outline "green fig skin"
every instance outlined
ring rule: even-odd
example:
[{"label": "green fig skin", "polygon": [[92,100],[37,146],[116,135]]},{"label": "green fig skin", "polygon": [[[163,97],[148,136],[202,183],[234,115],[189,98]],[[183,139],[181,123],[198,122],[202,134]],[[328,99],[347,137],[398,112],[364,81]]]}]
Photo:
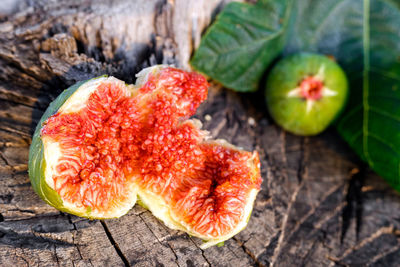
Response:
[{"label": "green fig skin", "polygon": [[[265,93],[267,105],[270,114],[277,124],[289,132],[297,135],[306,136],[316,135],[322,132],[333,122],[343,109],[347,101],[348,91],[348,84],[346,76],[344,72],[338,64],[331,59],[322,55],[311,53],[299,53],[287,57],[278,62],[276,66],[272,69],[267,79],[267,83]],[[289,97],[288,94],[296,88],[300,88],[300,84],[305,78],[316,75],[321,78],[324,87],[329,89],[332,95],[322,95],[320,99],[313,100],[312,107],[307,110],[307,99],[301,96]]]},{"label": "green fig skin", "polygon": [[[41,136],[41,130],[45,121],[51,116],[55,114],[71,95],[85,83],[91,80],[82,81],[75,84],[62,92],[49,106],[41,118],[35,130],[29,152],[29,158],[28,171],[31,183],[34,190],[45,202],[59,210],[79,216],[91,219],[97,219],[89,215],[91,214],[89,209],[86,213],[78,213],[64,207],[63,202],[59,194],[46,183],[45,178],[45,172],[46,162],[44,156],[44,148]],[[104,76],[93,78],[96,79]]]}]

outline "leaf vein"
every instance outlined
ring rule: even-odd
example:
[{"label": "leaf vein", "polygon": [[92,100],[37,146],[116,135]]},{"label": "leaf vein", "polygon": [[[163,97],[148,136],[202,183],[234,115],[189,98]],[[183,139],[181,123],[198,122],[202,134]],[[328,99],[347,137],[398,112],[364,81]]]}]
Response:
[{"label": "leaf vein", "polygon": [[[257,41],[253,42],[253,45],[262,41],[268,41],[273,39],[281,35],[285,32],[287,26],[287,22],[285,25],[281,27],[281,29],[274,34],[267,36],[270,38],[265,38],[265,40],[261,39]],[[236,82],[246,74],[251,71],[252,71],[252,66],[260,60],[255,60],[253,61],[252,61],[251,65],[247,67],[246,71],[243,72],[238,75],[235,79],[230,82],[231,84]],[[292,10],[293,4],[294,1],[291,1],[291,5],[289,6],[287,11],[285,13],[284,17],[286,17],[290,15]],[[287,21],[287,19],[284,20]],[[243,47],[241,48],[242,50],[243,48]],[[238,49],[239,51],[240,49],[240,48]]]},{"label": "leaf vein", "polygon": [[372,106],[370,106],[370,111],[377,114],[387,117],[394,120],[398,122],[400,122],[400,117],[395,116],[388,112],[384,111]]},{"label": "leaf vein", "polygon": [[371,137],[383,145],[387,147],[398,156],[399,156],[399,154],[393,146],[392,144],[388,143],[382,138],[375,134],[371,132],[369,132],[367,136],[367,137]]},{"label": "leaf vein", "polygon": [[353,144],[354,142],[355,144],[355,140],[361,136],[362,136],[363,132],[361,128],[360,130],[356,131],[354,135],[349,138],[349,143]]},{"label": "leaf vein", "polygon": [[351,110],[346,113],[341,120],[338,126],[340,128],[342,128],[342,125],[345,124],[346,121],[351,118],[354,114],[360,110],[362,111],[362,106],[363,108],[362,104],[360,104],[356,106]]},{"label": "leaf vein", "polygon": [[312,44],[316,42],[317,37],[331,16],[346,0],[341,0],[343,1],[338,1],[331,9],[329,14],[328,15],[324,17],[323,21],[321,22],[320,23],[318,27],[315,31],[313,35],[313,37],[310,42],[310,44]]},{"label": "leaf vein", "polygon": [[370,4],[369,0],[364,0],[363,7],[363,15],[364,13],[363,22],[363,51],[364,57],[363,64],[364,62],[363,79],[363,86],[364,84],[363,93],[363,105],[364,109],[363,132],[364,132],[363,139],[363,149],[365,157],[367,161],[371,167],[374,165],[371,159],[369,154],[368,143],[368,126],[369,122],[368,119],[369,111],[368,113],[369,108],[369,104],[368,100],[369,94],[369,69],[370,65],[369,56],[370,50],[369,37],[370,39],[369,30],[369,22]]},{"label": "leaf vein", "polygon": [[395,80],[400,81],[400,76],[395,75],[397,74],[391,73],[386,73],[376,68],[371,67],[370,70],[371,73],[373,73],[381,75],[381,76],[389,78]]}]

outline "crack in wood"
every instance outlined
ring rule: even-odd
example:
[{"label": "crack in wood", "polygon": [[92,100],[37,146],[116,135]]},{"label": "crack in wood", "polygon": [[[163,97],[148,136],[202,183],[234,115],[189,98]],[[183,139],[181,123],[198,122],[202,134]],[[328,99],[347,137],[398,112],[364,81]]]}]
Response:
[{"label": "crack in wood", "polygon": [[20,135],[22,139],[26,138],[30,138],[28,139],[31,140],[31,135],[29,133],[25,132],[12,128],[6,126],[0,125],[0,130],[2,130],[6,132],[13,133]]},{"label": "crack in wood", "polygon": [[[250,250],[246,248],[245,243],[246,242],[242,242],[236,237],[232,237],[233,241],[234,239],[240,247],[244,252],[245,253],[249,256],[256,265],[260,267],[264,267],[265,265],[260,262],[257,258]],[[236,257],[238,256],[234,253]],[[233,254],[233,251],[232,252]]]},{"label": "crack in wood", "polygon": [[[20,63],[22,62],[19,58],[11,57],[8,56],[11,54],[12,56],[13,52],[12,52],[9,54],[5,54],[1,53],[2,52],[4,51],[0,50],[0,60],[1,59],[5,60],[8,64],[10,66],[14,67],[22,73],[36,80],[41,81],[41,79],[44,77],[39,76],[28,68],[24,68]],[[28,66],[31,67],[33,66]]]},{"label": "crack in wood", "polygon": [[[398,245],[393,247],[388,250],[384,251],[384,252],[377,255],[371,259],[372,260],[368,262],[367,265],[370,266],[382,259],[388,256],[389,255],[394,254],[398,250],[400,254],[400,245]],[[397,255],[399,255],[398,253]]]},{"label": "crack in wood", "polygon": [[[298,220],[293,228],[293,230],[287,234],[287,239],[290,239],[292,235],[298,231],[301,227],[311,216],[315,214],[317,210],[324,202],[329,201],[329,199],[328,198],[339,192],[343,185],[338,185],[338,186],[330,188],[321,198],[321,199],[318,204],[318,205],[311,207],[311,208],[303,217]],[[342,203],[339,204],[339,206],[335,208],[338,209],[338,207],[342,207],[346,204],[342,202]]]},{"label": "crack in wood", "polygon": [[110,242],[113,246],[115,250],[123,262],[126,267],[131,267],[131,266],[127,258],[123,253],[119,246],[113,237],[108,227],[104,221],[100,220],[101,225],[102,225],[107,236]]},{"label": "crack in wood", "polygon": [[[155,12],[153,24],[155,26],[154,37],[152,41],[152,53],[155,57],[156,63],[169,64],[179,64],[176,59],[176,49],[177,45],[175,41],[175,36],[171,31],[171,27],[173,23],[174,11],[174,3],[166,0],[163,0],[158,3],[155,8]],[[148,59],[151,60],[151,55]]]},{"label": "crack in wood", "polygon": [[223,117],[216,126],[211,129],[211,134],[213,138],[215,138],[219,135],[221,131],[225,126],[227,124],[227,120],[226,117]]},{"label": "crack in wood", "polygon": [[[0,233],[2,237],[0,241],[0,244],[4,244],[14,246],[14,247],[19,246],[34,249],[38,244],[43,245],[58,245],[61,247],[69,247],[73,245],[73,244],[66,241],[58,240],[44,236],[39,234],[31,233],[30,234],[24,233],[19,233],[8,227],[0,224]],[[42,249],[50,249],[49,247],[45,247]]]},{"label": "crack in wood", "polygon": [[31,186],[31,182],[30,181],[28,182],[19,184],[11,185],[7,186],[10,188],[18,188],[29,187]]},{"label": "crack in wood", "polygon": [[7,158],[1,150],[0,153],[0,158],[3,159],[7,166],[11,167],[12,168],[13,167],[11,163],[9,162]]},{"label": "crack in wood", "polygon": [[272,258],[270,266],[274,266],[279,255],[281,251],[281,248],[283,244],[286,233],[286,227],[289,217],[292,206],[295,202],[298,194],[304,183],[304,181],[302,181],[302,182],[298,184],[296,188],[291,197],[287,207],[287,210],[284,216],[282,223],[282,228],[281,226],[282,231],[279,237],[277,245],[273,255]]},{"label": "crack in wood", "polygon": [[25,148],[29,147],[29,144],[27,143],[22,144],[19,142],[0,142],[0,148],[8,147],[17,148]]},{"label": "crack in wood", "polygon": [[265,247],[259,254],[256,258],[266,266],[270,266],[270,261],[276,248],[278,240],[281,234],[281,230],[280,230],[276,233],[270,238],[269,242],[264,245]]},{"label": "crack in wood", "polygon": [[299,266],[306,266],[307,260],[312,254],[315,250],[316,246],[319,242],[320,240],[317,239],[313,241],[311,248],[308,249],[306,254],[302,257],[301,256],[302,260],[300,265],[299,263]]},{"label": "crack in wood", "polygon": [[362,248],[368,244],[374,241],[381,236],[385,234],[393,234],[400,237],[400,231],[396,230],[392,225],[388,226],[382,227],[375,232],[366,238],[360,241],[358,244],[347,249],[338,259],[339,260],[343,259],[351,253]]},{"label": "crack in wood", "polygon": [[[21,259],[25,262],[28,267],[30,266],[29,261],[28,263],[28,259],[27,261],[23,256],[17,254],[17,251],[15,251],[15,255],[16,257]],[[20,248],[21,250],[23,249],[21,248]]]},{"label": "crack in wood", "polygon": [[357,240],[361,228],[362,218],[362,193],[363,181],[365,174],[364,166],[361,170],[357,168],[352,169],[350,173],[351,178],[349,180],[345,199],[348,205],[344,209],[342,215],[342,223],[340,241],[342,243],[350,225],[351,220],[354,216],[356,220],[356,236]]},{"label": "crack in wood", "polygon": [[331,214],[327,216],[322,218],[314,224],[314,228],[312,232],[315,231],[321,230],[322,226],[330,220],[335,217],[346,207],[346,203],[345,202],[341,202],[332,210]]},{"label": "crack in wood", "polygon": [[[84,259],[83,258],[81,251],[79,247],[79,243],[78,245],[75,241],[75,236],[76,232],[72,234],[72,239],[73,243],[75,246],[78,252],[80,259]],[[76,229],[75,224],[73,224],[75,228],[76,231]]]},{"label": "crack in wood", "polygon": [[[157,236],[156,235],[151,228],[147,223],[142,217],[143,216],[139,215],[138,216],[143,222],[152,234],[156,239],[161,246],[164,246]],[[171,250],[175,257],[175,263],[180,267],[178,260],[178,257],[176,253],[167,240],[166,243],[169,249]]]},{"label": "crack in wood", "polygon": [[[30,210],[26,209],[21,209],[17,207],[16,209],[11,209],[8,211],[17,211],[23,213],[27,213],[36,215],[35,211]],[[34,218],[40,218],[40,216],[38,216],[36,217]],[[42,217],[47,217],[45,216],[41,216]]]},{"label": "crack in wood", "polygon": [[[8,211],[17,211],[22,213],[26,213],[34,215],[33,217],[18,219],[8,219],[5,221],[10,222],[16,222],[14,223],[20,222],[27,221],[35,219],[48,218],[54,218],[56,214],[57,213],[51,213],[37,214],[35,211],[27,209],[22,209],[16,206],[14,207],[16,208],[8,209]],[[54,211],[56,211],[55,209]]]},{"label": "crack in wood", "polygon": [[4,169],[14,172],[18,172],[27,171],[28,169],[28,165],[26,164],[17,164],[19,165],[15,165],[9,166],[11,165],[6,165]]},{"label": "crack in wood", "polygon": [[75,231],[76,232],[72,233],[72,239],[73,243],[75,246],[77,250],[81,260],[82,258],[83,260],[83,257],[81,251],[79,247],[79,244],[76,244],[75,239],[75,235],[77,232],[78,231],[76,226],[74,222],[72,220],[71,215],[68,214],[67,217],[70,224],[72,224]]},{"label": "crack in wood", "polygon": [[202,256],[207,263],[209,267],[211,267],[212,266],[210,262],[207,258],[204,253],[205,253],[205,251],[199,247],[195,241],[193,240],[191,236],[189,236],[189,238],[196,247],[201,251],[202,255]]},{"label": "crack in wood", "polygon": [[60,266],[60,264],[56,249],[56,245],[54,245],[54,255],[56,260],[57,266]]},{"label": "crack in wood", "polygon": [[[37,109],[37,110],[42,112],[44,113],[46,109],[41,107],[34,104],[29,104],[21,101],[17,101],[6,97],[9,92],[8,90],[3,90],[5,91],[0,91],[1,95],[0,94],[0,99],[8,102],[9,103],[16,105],[21,105],[21,106],[33,109]],[[14,93],[13,96],[16,96]],[[35,103],[37,101],[36,99]],[[18,94],[17,96],[19,96]],[[11,96],[11,93],[10,94]]]},{"label": "crack in wood", "polygon": [[299,185],[301,183],[303,179],[303,175],[305,174],[305,170],[306,166],[305,161],[306,163],[305,154],[305,143],[306,138],[304,137],[301,138],[300,147],[300,161],[297,172],[297,177]]}]

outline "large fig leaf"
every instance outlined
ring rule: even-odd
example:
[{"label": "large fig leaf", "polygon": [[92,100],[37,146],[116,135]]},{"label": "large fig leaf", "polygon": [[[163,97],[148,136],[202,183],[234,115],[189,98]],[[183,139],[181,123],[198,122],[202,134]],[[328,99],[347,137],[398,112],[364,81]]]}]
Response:
[{"label": "large fig leaf", "polygon": [[[244,8],[249,9],[249,5],[237,3],[228,9],[228,13],[223,12],[207,33],[192,62],[194,67],[221,82],[226,86],[241,91],[253,90],[261,74],[278,53],[284,55],[301,51],[312,51],[332,55],[345,70],[349,79],[351,91],[347,109],[337,122],[337,130],[363,160],[367,162],[377,173],[383,177],[396,189],[400,192],[400,0],[394,0],[264,0],[253,8],[259,9],[249,17],[242,14],[245,18],[239,22],[224,19],[232,13],[233,6],[237,10]],[[262,27],[267,28],[275,27],[275,34],[270,35],[280,39],[268,38],[264,35],[253,35],[253,39],[239,32],[223,31],[233,25],[227,26],[226,23],[238,23],[244,30],[252,25],[249,21],[263,21]],[[254,50],[249,49],[262,42],[256,62],[250,63],[254,58]],[[232,48],[237,48],[239,44],[243,44],[239,53],[232,52]],[[269,10],[270,6],[279,6],[278,12]],[[236,41],[228,43],[226,34]],[[231,53],[222,53],[229,50]]]},{"label": "large fig leaf", "polygon": [[201,44],[191,61],[192,66],[199,71],[229,87],[238,91],[254,91],[258,89],[258,85],[261,78],[267,67],[271,62],[282,50],[284,46],[286,29],[288,24],[291,6],[286,3],[293,1],[260,1],[255,5],[234,2],[227,4],[223,11],[217,18],[215,23],[211,26],[203,37]]}]

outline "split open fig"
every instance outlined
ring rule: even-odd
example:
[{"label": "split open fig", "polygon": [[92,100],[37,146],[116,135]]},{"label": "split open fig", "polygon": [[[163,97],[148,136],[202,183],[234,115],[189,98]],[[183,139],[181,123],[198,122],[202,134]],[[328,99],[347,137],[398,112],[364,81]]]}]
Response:
[{"label": "split open fig", "polygon": [[29,159],[29,174],[34,190],[49,204],[62,211],[84,217],[102,219],[122,216],[134,206],[137,199],[170,228],[181,230],[206,241],[203,248],[222,242],[242,230],[247,224],[261,182],[259,158],[257,152],[247,152],[222,140],[211,140],[199,121],[190,118],[207,96],[208,84],[204,77],[194,72],[187,72],[167,66],[155,66],[139,72],[136,85],[129,85],[113,77],[103,76],[79,83],[64,91],[49,107],[40,121],[33,136]]}]

